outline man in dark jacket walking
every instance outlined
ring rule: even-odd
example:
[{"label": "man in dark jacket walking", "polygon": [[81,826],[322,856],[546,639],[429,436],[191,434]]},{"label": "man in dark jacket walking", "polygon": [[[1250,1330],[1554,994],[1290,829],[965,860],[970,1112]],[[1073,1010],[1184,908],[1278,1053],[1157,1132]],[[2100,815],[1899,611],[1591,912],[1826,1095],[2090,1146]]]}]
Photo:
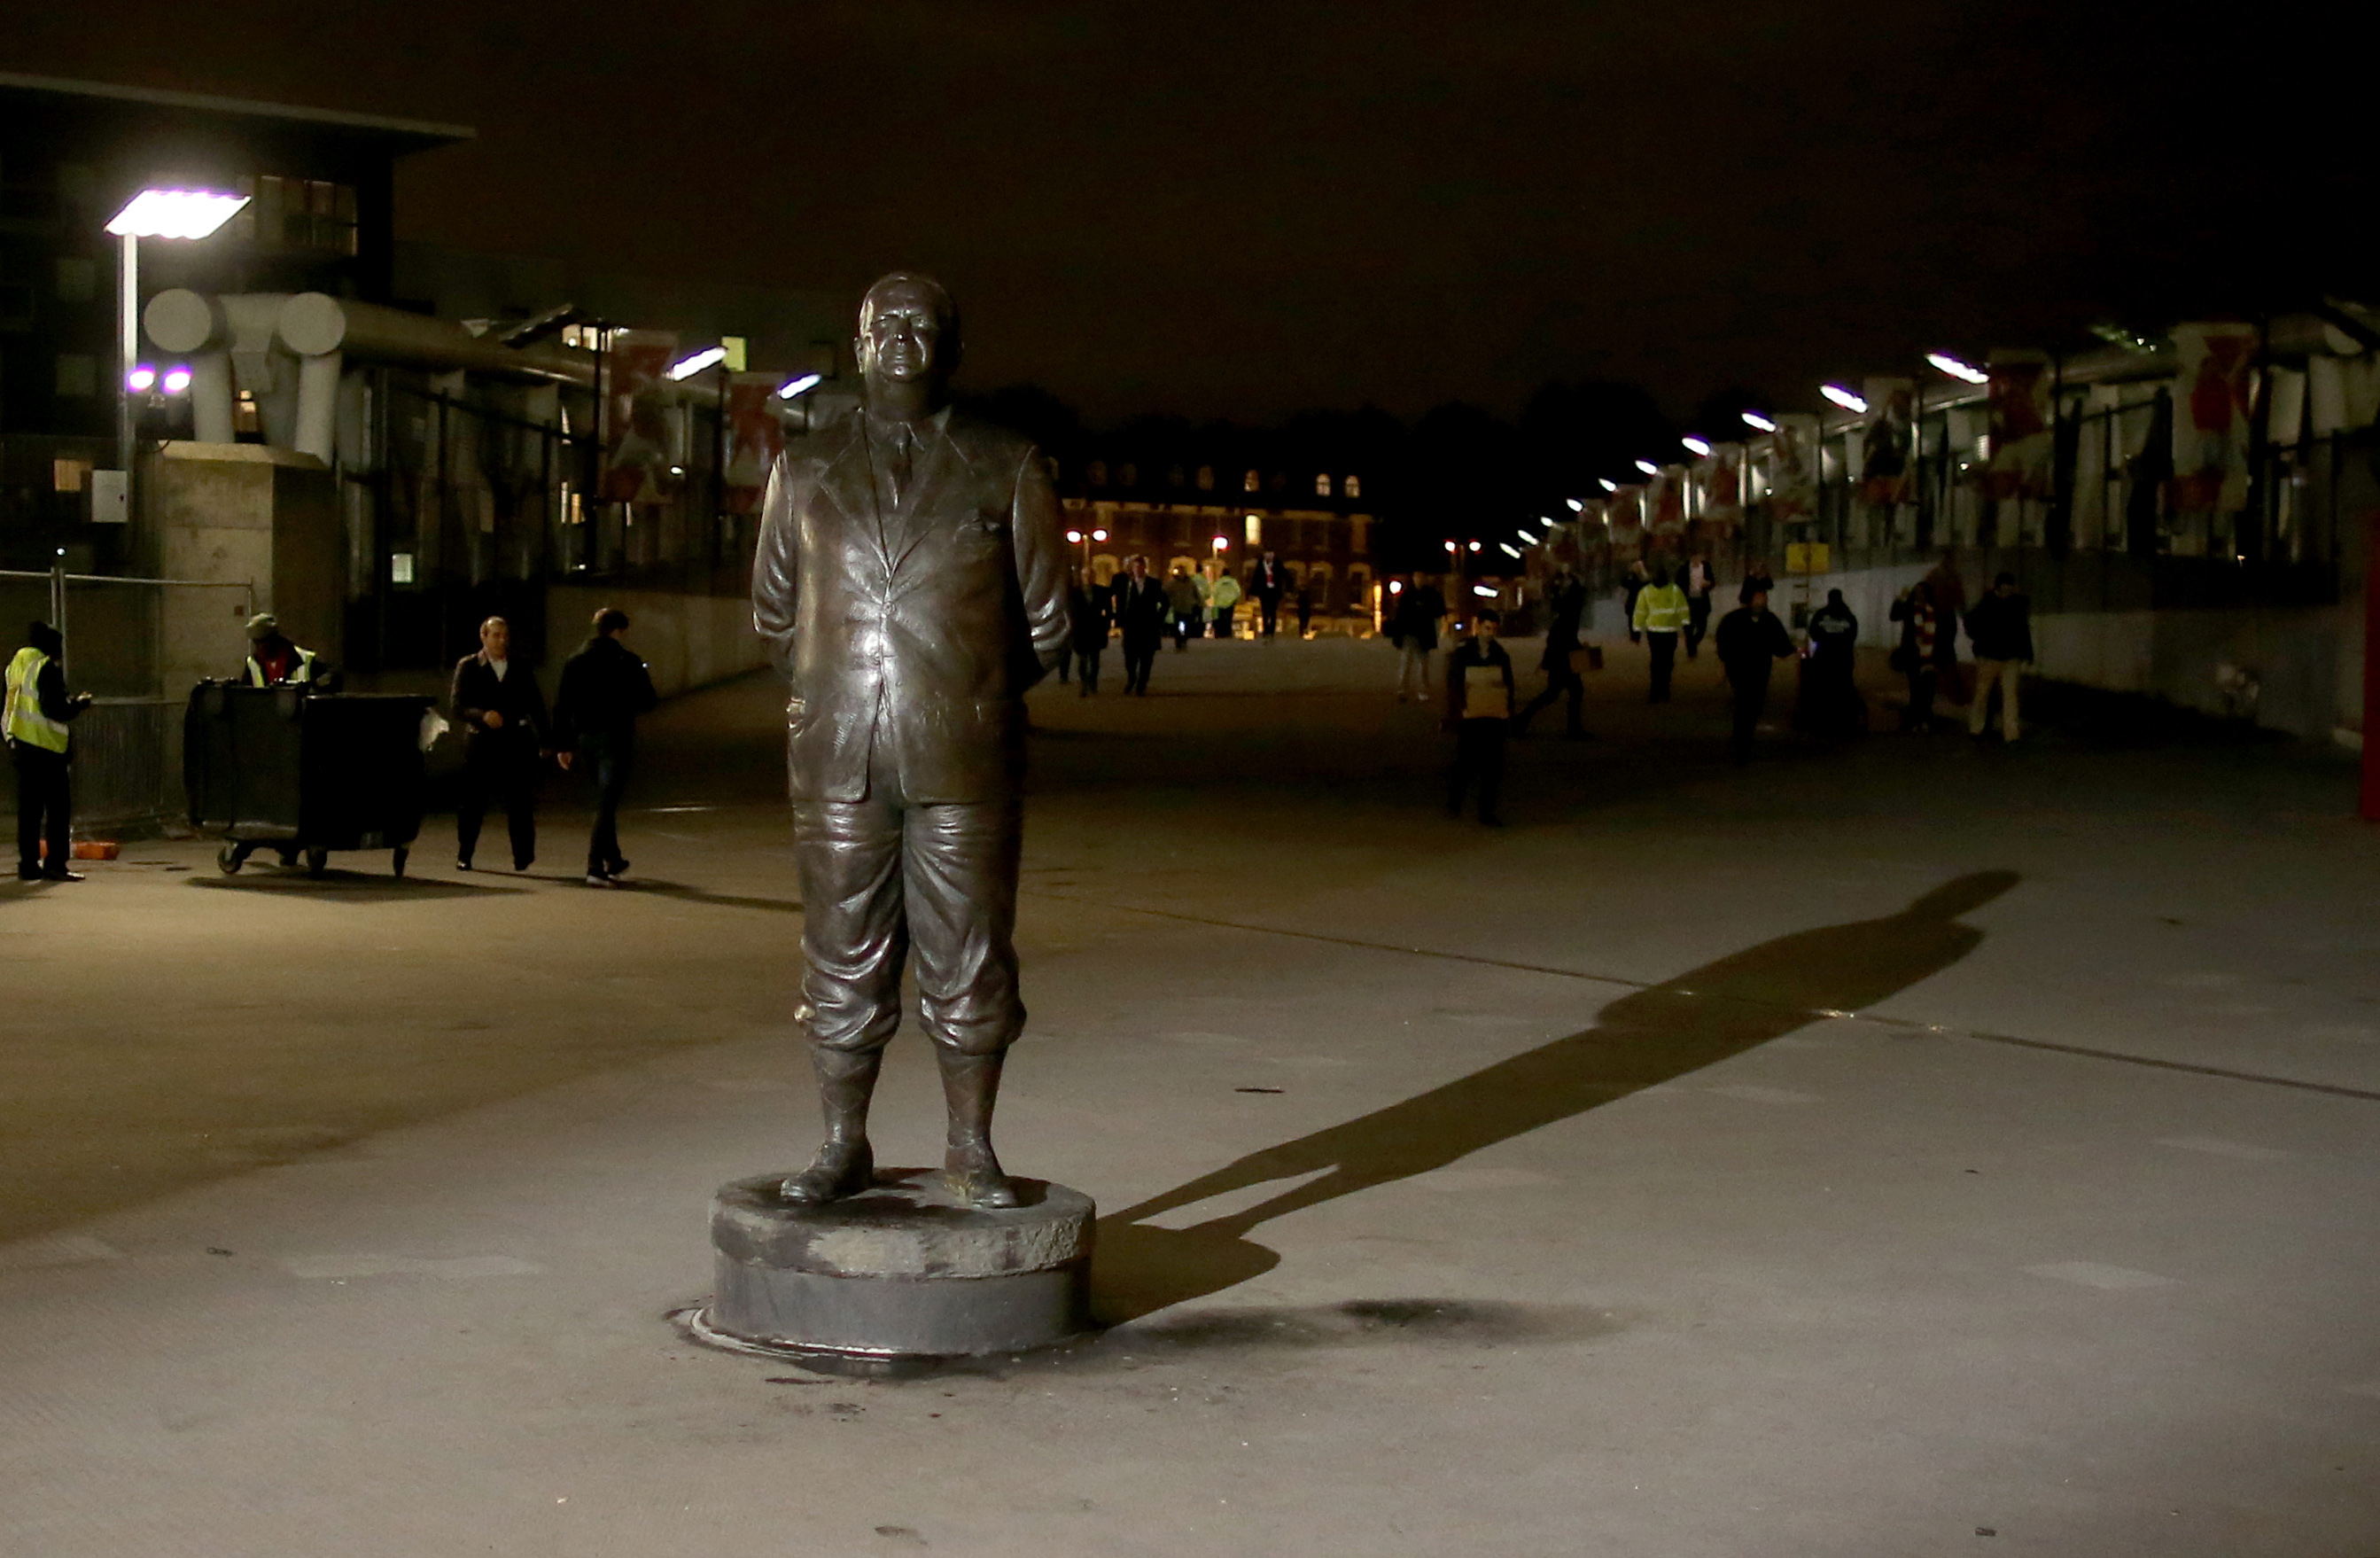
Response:
[{"label": "man in dark jacket walking", "polygon": [[1731,687],[1733,719],[1730,757],[1738,767],[1748,764],[1758,720],[1765,707],[1774,660],[1791,658],[1797,651],[1780,620],[1768,611],[1767,591],[1745,588],[1741,605],[1722,619],[1716,633],[1716,651]]},{"label": "man in dark jacket walking", "polygon": [[505,809],[514,869],[524,871],[536,857],[535,793],[542,754],[549,745],[550,726],[543,697],[529,668],[510,657],[508,623],[492,615],[480,627],[480,650],[457,663],[449,698],[455,720],[466,731],[466,758],[456,810],[457,870],[470,870],[484,816],[492,797]]},{"label": "man in dark jacket walking", "polygon": [[1164,584],[1148,574],[1147,557],[1135,554],[1127,560],[1125,574],[1114,583],[1111,610],[1122,639],[1127,695],[1147,696],[1149,675],[1165,633],[1171,607]]},{"label": "man in dark jacket walking", "polygon": [[1565,738],[1578,740],[1589,737],[1581,719],[1585,686],[1576,663],[1582,651],[1581,625],[1587,601],[1586,590],[1566,567],[1557,574],[1548,594],[1548,624],[1540,667],[1547,678],[1543,690],[1521,710],[1512,724],[1511,735],[1525,736],[1529,722],[1542,710],[1567,695]]},{"label": "man in dark jacket walking", "polygon": [[555,739],[559,761],[566,771],[581,754],[588,760],[597,790],[598,809],[589,842],[586,880],[589,886],[615,887],[630,863],[620,852],[615,818],[633,766],[636,718],[656,706],[657,699],[646,663],[619,639],[630,623],[626,613],[607,606],[594,614],[594,634],[565,662],[555,702]]},{"label": "man in dark jacket walking", "polygon": [[1976,664],[1976,680],[1969,709],[1970,736],[1979,739],[1985,736],[1990,690],[1997,682],[2001,694],[2001,727],[2004,742],[2014,743],[2020,735],[2018,683],[2022,666],[2035,657],[2030,628],[2028,598],[2017,590],[2015,575],[2002,571],[1990,590],[1967,615],[1965,622]]}]

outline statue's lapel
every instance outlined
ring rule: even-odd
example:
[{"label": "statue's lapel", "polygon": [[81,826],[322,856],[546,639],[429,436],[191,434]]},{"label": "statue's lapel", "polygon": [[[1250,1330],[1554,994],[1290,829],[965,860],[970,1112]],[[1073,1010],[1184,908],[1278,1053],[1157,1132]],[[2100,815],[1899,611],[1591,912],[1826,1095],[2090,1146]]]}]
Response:
[{"label": "statue's lapel", "polygon": [[886,536],[874,489],[873,476],[859,417],[854,414],[824,436],[830,442],[821,486],[851,524],[863,528],[882,548]]},{"label": "statue's lapel", "polygon": [[886,551],[895,567],[939,525],[954,522],[956,516],[940,514],[951,491],[963,487],[972,475],[972,465],[947,429],[947,410],[925,424],[914,477],[896,512],[886,523]]}]

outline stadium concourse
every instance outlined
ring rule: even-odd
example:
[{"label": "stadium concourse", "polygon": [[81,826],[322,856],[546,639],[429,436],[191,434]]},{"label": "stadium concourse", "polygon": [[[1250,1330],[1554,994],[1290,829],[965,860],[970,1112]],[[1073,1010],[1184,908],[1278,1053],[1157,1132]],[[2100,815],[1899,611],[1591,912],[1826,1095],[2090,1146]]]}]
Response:
[{"label": "stadium concourse", "polygon": [[[1038,690],[1021,938],[1031,1023],[1013,1058],[998,1133],[1007,1165],[1099,1199],[1100,1337],[1064,1351],[871,1382],[690,1345],[670,1317],[708,1291],[707,1198],[722,1182],[806,1159],[816,1102],[791,1020],[801,915],[783,800],[782,687],[764,675],[681,698],[654,717],[625,836],[633,892],[579,886],[568,794],[555,786],[538,868],[453,874],[437,817],[403,882],[377,856],[220,876],[207,840],[137,842],[78,886],[0,886],[14,1001],[0,1059],[0,1550],[54,1557],[256,1552],[1136,1554],[2290,1554],[2380,1551],[2380,839],[2353,818],[2354,773],[2332,753],[2038,700],[2020,748],[1883,735],[1830,745],[1772,730],[1749,770],[1725,762],[1726,703],[1706,659],[1655,710],[1626,645],[1590,683],[1590,743],[1516,742],[1500,831],[1444,817],[1435,707],[1396,704],[1386,645],[1342,640],[1167,650],[1146,700]],[[902,1035],[876,1113],[886,1162],[933,1161],[942,1107],[918,1038]]]}]

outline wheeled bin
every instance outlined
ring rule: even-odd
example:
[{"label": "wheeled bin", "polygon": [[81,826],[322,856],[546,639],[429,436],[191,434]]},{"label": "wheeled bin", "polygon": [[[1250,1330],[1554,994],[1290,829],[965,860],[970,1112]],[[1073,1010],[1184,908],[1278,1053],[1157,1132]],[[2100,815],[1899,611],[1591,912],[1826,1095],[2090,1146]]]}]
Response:
[{"label": "wheeled bin", "polygon": [[287,865],[303,856],[310,874],[320,876],[332,850],[390,849],[395,873],[401,876],[424,810],[423,724],[433,700],[426,696],[318,694],[299,687],[259,688],[209,680],[193,688],[185,715],[184,775],[192,825],[225,839],[217,861],[225,874],[237,872],[257,847],[273,848]]}]

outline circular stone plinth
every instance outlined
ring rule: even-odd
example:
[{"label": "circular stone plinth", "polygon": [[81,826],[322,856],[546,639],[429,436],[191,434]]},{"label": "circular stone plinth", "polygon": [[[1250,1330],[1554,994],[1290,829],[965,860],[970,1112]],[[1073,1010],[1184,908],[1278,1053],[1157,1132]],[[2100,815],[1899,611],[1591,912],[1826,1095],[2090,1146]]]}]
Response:
[{"label": "circular stone plinth", "polygon": [[1089,1198],[1062,1186],[1025,1178],[1013,1179],[1022,1203],[1014,1209],[983,1209],[955,1199],[938,1170],[889,1169],[864,1193],[823,1205],[789,1204],[780,1194],[784,1172],[729,1183],[713,1197],[710,1223],[716,1285],[711,1303],[690,1321],[692,1333],[720,1345],[793,1357],[941,1357],[1018,1351],[1064,1341],[1087,1329],[1087,1283],[1095,1208]]}]

